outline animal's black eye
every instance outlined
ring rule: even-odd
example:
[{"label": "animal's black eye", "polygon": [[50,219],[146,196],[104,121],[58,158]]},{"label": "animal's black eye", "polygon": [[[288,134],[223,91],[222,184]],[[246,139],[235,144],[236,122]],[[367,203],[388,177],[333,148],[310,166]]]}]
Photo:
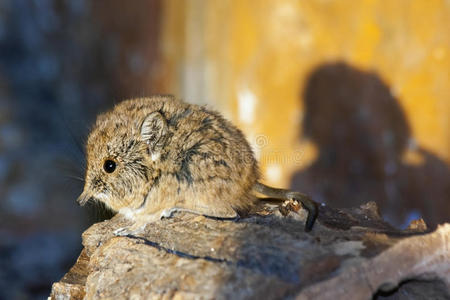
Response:
[{"label": "animal's black eye", "polygon": [[112,160],[106,160],[104,163],[103,167],[105,171],[105,172],[110,173],[114,172],[114,171],[116,168],[116,162],[115,162]]}]

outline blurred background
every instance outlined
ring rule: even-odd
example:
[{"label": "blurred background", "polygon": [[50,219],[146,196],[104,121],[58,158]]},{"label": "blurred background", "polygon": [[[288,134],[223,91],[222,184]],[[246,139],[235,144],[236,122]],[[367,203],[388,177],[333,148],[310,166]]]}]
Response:
[{"label": "blurred background", "polygon": [[159,93],[171,93],[192,103],[205,104],[221,112],[245,132],[261,164],[264,181],[274,186],[289,187],[308,193],[318,202],[335,207],[350,207],[376,200],[385,219],[396,227],[406,227],[410,221],[422,217],[431,227],[450,219],[450,2],[445,0],[354,1],[320,0],[303,1],[285,0],[169,0],[139,1],[99,0],[95,1],[19,0],[0,0],[0,299],[41,299],[49,294],[52,282],[60,279],[74,262],[81,249],[81,232],[96,220],[88,208],[79,208],[74,201],[83,189],[84,142],[96,115],[124,99]]}]

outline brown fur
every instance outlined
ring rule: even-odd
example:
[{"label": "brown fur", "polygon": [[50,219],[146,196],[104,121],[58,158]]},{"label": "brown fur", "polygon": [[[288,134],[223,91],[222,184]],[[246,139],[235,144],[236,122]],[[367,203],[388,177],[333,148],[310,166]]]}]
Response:
[{"label": "brown fur", "polygon": [[[84,191],[78,200],[82,205],[90,199],[101,201],[115,211],[124,211],[134,219],[157,219],[164,210],[176,207],[185,209],[209,216],[225,218],[231,218],[248,211],[256,200],[252,192],[253,187],[259,178],[259,169],[251,149],[242,132],[216,112],[209,110],[204,107],[185,103],[170,96],[154,96],[150,98],[143,98],[124,101],[115,106],[113,110],[99,116],[87,142],[87,167]],[[153,112],[159,112],[167,124],[167,132],[161,142],[161,151],[155,151],[144,141],[141,131],[145,118]],[[103,169],[104,162],[109,159],[115,161],[117,166],[114,172],[108,173]]]}]

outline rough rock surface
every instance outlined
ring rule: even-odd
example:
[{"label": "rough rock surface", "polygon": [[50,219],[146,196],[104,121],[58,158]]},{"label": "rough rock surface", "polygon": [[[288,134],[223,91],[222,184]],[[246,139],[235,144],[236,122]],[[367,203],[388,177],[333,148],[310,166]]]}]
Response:
[{"label": "rough rock surface", "polygon": [[303,232],[304,211],[291,212],[284,218],[276,208],[262,208],[247,218],[236,221],[217,220],[188,214],[179,214],[170,219],[165,219],[147,226],[144,233],[138,236],[116,237],[112,233],[116,229],[130,224],[119,216],[90,227],[83,235],[84,248],[72,269],[58,282],[53,285],[51,299],[145,299],[162,298],[271,299],[288,298],[311,299],[368,299],[373,297],[380,299],[425,299],[431,296],[435,299],[445,299],[449,297],[450,275],[450,224],[441,225],[435,232],[429,232],[422,221],[417,221],[404,231],[397,230],[382,221],[378,214],[376,204],[369,203],[359,208],[350,210],[337,210],[326,207],[320,207],[320,217],[311,233]]}]

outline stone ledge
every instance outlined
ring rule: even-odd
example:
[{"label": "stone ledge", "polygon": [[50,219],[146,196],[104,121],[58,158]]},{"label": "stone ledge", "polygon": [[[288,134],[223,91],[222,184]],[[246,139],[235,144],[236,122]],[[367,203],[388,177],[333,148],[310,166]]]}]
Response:
[{"label": "stone ledge", "polygon": [[374,294],[392,295],[406,281],[431,282],[431,285],[414,285],[418,297],[438,292],[445,297],[448,293],[450,273],[450,224],[441,225],[435,232],[428,232],[422,220],[414,223],[405,231],[396,230],[381,220],[375,204],[369,203],[356,209],[342,210],[321,207],[318,222],[310,233],[303,232],[304,212],[294,213],[284,217],[275,209],[257,211],[249,217],[238,221],[224,221],[186,214],[182,214],[149,225],[140,237],[115,237],[112,233],[115,229],[128,225],[119,215],[110,220],[95,224],[83,233],[83,250],[77,262],[61,280],[53,285],[51,299],[93,299],[204,298],[253,298],[276,299],[290,297],[301,299],[348,299],[349,294],[356,299],[371,298]]}]

